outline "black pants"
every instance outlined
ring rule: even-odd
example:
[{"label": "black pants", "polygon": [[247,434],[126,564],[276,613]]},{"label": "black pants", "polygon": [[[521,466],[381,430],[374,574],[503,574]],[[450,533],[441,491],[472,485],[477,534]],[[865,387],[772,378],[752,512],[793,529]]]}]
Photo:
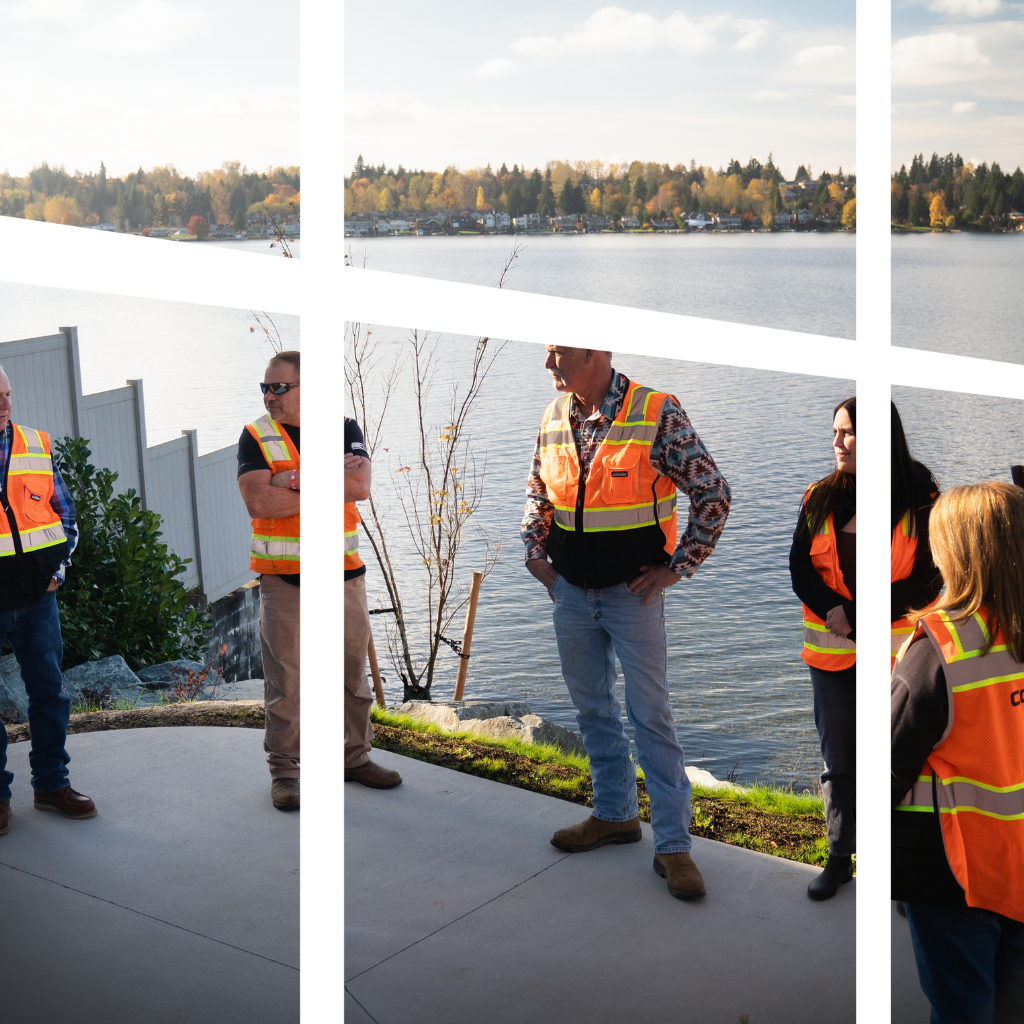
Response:
[{"label": "black pants", "polygon": [[855,810],[856,784],[856,666],[840,671],[827,671],[810,667],[814,699],[814,718],[820,741],[824,767],[820,778],[825,808],[829,854],[848,856],[855,853],[856,841]]}]

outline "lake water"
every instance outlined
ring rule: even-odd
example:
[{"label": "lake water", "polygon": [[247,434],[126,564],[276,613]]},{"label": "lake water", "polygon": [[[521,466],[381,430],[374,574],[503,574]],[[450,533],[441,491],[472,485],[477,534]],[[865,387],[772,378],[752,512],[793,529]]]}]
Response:
[{"label": "lake water", "polygon": [[[686,234],[546,234],[519,236],[524,248],[506,277],[506,288],[852,339],[855,335],[855,235],[844,233],[694,233]],[[367,257],[367,268],[496,287],[514,240],[509,235],[390,237],[346,240],[346,249]]]},{"label": "lake water", "polygon": [[901,346],[1019,363],[1024,362],[1024,320],[1017,300],[1024,277],[1024,234],[980,234],[964,232],[958,233],[892,235],[892,343]]}]

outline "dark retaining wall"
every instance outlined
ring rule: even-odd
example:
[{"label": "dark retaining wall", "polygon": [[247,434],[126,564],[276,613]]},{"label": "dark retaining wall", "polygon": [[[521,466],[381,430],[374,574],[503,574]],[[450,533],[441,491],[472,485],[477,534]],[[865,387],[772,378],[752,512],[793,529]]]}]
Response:
[{"label": "dark retaining wall", "polygon": [[208,606],[207,610],[213,619],[213,631],[206,659],[207,663],[217,663],[221,646],[226,645],[222,663],[223,667],[223,679],[227,682],[263,677],[263,672],[259,634],[259,589],[257,581],[253,581]]}]

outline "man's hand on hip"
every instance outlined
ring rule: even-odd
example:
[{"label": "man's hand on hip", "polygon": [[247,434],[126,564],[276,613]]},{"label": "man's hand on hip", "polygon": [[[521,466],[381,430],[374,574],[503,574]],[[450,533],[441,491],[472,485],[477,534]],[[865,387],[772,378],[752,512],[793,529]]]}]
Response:
[{"label": "man's hand on hip", "polygon": [[682,577],[663,563],[651,566],[642,566],[639,574],[626,585],[632,594],[643,595],[643,604],[648,603],[658,592],[679,582]]},{"label": "man's hand on hip", "polygon": [[547,589],[552,602],[555,600],[553,594],[552,589],[559,575],[545,558],[537,558],[526,561],[526,566],[530,573],[542,583]]}]

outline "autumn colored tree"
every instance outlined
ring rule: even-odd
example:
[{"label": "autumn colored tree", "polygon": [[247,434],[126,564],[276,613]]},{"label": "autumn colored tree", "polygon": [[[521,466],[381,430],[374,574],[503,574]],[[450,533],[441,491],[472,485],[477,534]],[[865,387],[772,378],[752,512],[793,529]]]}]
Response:
[{"label": "autumn colored tree", "polygon": [[841,224],[845,227],[856,228],[856,198],[849,201],[844,205]]},{"label": "autumn colored tree", "polygon": [[201,240],[205,240],[208,236],[209,232],[209,225],[205,218],[198,215],[194,215],[188,221],[187,228],[189,235],[193,236]]},{"label": "autumn colored tree", "polygon": [[593,213],[598,214],[602,212],[602,203],[603,199],[602,194],[599,188],[595,187],[590,194],[589,201],[590,208]]},{"label": "autumn colored tree", "polygon": [[478,186],[475,205],[477,210],[483,210],[486,205],[486,200],[484,194],[483,186]]},{"label": "autumn colored tree", "polygon": [[63,195],[57,195],[47,200],[44,205],[43,212],[45,222],[78,226],[83,225],[83,216],[76,200]]},{"label": "autumn colored tree", "polygon": [[929,209],[931,227],[943,227],[948,213],[945,203],[943,194],[938,192],[933,195]]}]

